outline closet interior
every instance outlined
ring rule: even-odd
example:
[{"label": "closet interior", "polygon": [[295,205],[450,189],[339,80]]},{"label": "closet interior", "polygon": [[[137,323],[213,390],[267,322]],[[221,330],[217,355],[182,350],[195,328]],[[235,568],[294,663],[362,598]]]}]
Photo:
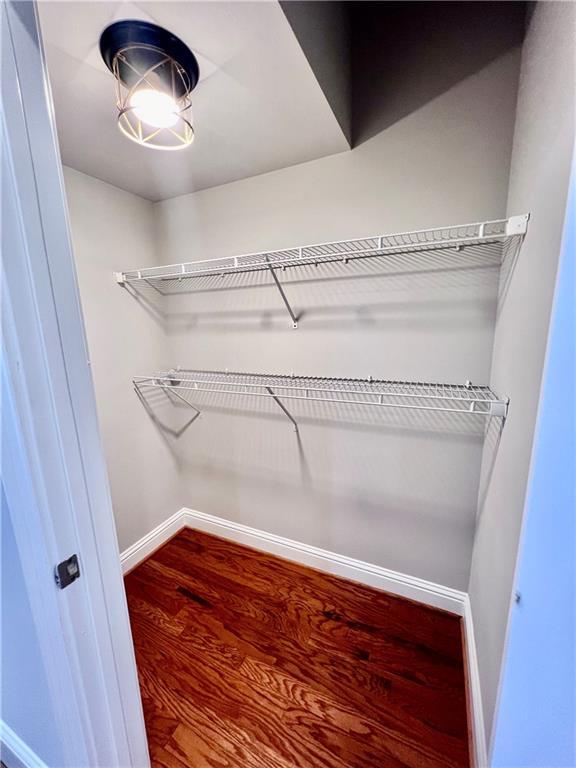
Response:
[{"label": "closet interior", "polygon": [[[533,115],[532,105],[548,67],[546,40],[566,27],[564,3],[468,2],[121,2],[47,3],[39,11],[57,123],[76,265],[131,621],[152,765],[280,768],[483,765],[492,731],[527,472],[547,322],[555,271],[540,189],[531,172],[538,134],[552,137],[564,100],[559,89],[548,96],[561,106]],[[168,80],[178,111],[159,117],[165,96],[155,78]]]}]

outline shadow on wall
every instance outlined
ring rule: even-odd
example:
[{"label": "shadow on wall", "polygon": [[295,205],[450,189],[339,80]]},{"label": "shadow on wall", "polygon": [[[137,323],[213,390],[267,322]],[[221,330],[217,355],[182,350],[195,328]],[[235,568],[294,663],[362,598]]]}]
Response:
[{"label": "shadow on wall", "polygon": [[183,436],[183,487],[194,508],[298,540],[458,588],[466,585],[474,525],[474,513],[467,499],[478,490],[474,474],[462,472],[462,462],[475,466],[480,459],[481,437],[443,435],[440,450],[437,434],[429,435],[401,430],[390,432],[375,429],[352,433],[340,425],[327,433],[323,425],[301,424],[299,437],[287,421],[267,419],[258,430],[251,417],[214,412],[204,414]]},{"label": "shadow on wall", "polygon": [[[292,307],[302,324],[301,329],[337,331],[343,328],[350,330],[408,328],[425,324],[427,328],[475,323],[479,312],[492,322],[503,246],[496,243],[415,253],[393,254],[345,264],[340,262],[294,267],[278,274]],[[144,281],[124,286],[133,299],[169,333],[180,333],[200,328],[204,331],[222,332],[226,329],[256,331],[284,329],[293,333],[291,322],[269,273],[264,271],[210,275],[187,280]],[[216,302],[210,295],[221,294]],[[508,262],[508,275],[514,266]]]},{"label": "shadow on wall", "polygon": [[489,490],[504,426],[504,421],[499,419],[491,419],[487,427],[483,453],[480,477],[478,498],[477,517],[477,521],[480,520],[488,491]]},{"label": "shadow on wall", "polygon": [[[443,443],[481,445],[486,434],[490,432],[489,425],[493,420],[500,425],[501,420],[465,413],[459,413],[368,405],[284,399],[280,393],[279,398],[298,425],[333,426],[340,430],[352,430],[393,436],[398,433],[407,432],[416,437],[424,437],[432,434]],[[236,393],[214,393],[202,391],[135,386],[136,393],[146,411],[159,429],[175,438],[180,438],[201,414],[218,413],[223,415],[249,417],[283,422],[288,430],[294,430],[289,418],[272,398]]]},{"label": "shadow on wall", "polygon": [[349,2],[352,60],[352,136],[353,146],[363,143],[481,69],[500,56],[522,43],[525,28],[526,2],[506,2]]}]

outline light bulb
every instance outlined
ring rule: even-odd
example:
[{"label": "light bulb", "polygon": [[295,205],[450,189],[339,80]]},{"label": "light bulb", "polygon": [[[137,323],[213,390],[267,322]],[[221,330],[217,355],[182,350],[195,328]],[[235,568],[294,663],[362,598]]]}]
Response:
[{"label": "light bulb", "polygon": [[177,104],[171,96],[165,93],[152,89],[142,89],[135,92],[130,99],[130,106],[134,108],[134,112],[139,120],[155,128],[166,128],[174,126],[178,120],[178,111]]}]

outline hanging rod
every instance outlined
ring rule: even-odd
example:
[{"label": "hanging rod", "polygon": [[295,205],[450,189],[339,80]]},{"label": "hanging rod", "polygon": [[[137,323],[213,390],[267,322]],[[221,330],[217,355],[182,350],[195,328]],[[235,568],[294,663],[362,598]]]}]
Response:
[{"label": "hanging rod", "polygon": [[450,248],[459,250],[463,247],[521,241],[527,230],[529,214],[504,219],[338,241],[246,254],[242,255],[145,268],[115,273],[116,282],[121,285],[145,283],[155,288],[161,293],[168,294],[181,288],[183,280],[192,285],[194,279],[210,276],[220,276],[261,271],[266,271],[271,274],[292,320],[293,327],[297,327],[297,318],[280,284],[277,271],[295,267],[340,262],[347,264],[356,260],[399,254],[408,254]]},{"label": "hanging rod", "polygon": [[334,378],[196,370],[179,368],[149,376],[134,377],[134,385],[141,392],[146,389],[160,389],[170,391],[190,405],[197,393],[272,398],[298,430],[296,421],[285,405],[285,400],[301,400],[313,402],[331,403],[464,414],[475,417],[496,417],[504,419],[507,415],[508,401],[497,397],[489,387],[474,385],[470,382],[463,384],[450,384],[392,381],[378,379]]}]

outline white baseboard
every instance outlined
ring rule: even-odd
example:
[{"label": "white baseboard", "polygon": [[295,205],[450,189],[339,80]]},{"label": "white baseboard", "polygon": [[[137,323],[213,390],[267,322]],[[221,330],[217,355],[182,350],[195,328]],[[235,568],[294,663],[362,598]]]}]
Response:
[{"label": "white baseboard", "polygon": [[342,555],[289,539],[238,523],[184,507],[120,554],[123,573],[127,572],[137,565],[184,527],[196,529],[305,565],[435,607],[443,609],[464,617],[467,594],[463,592]]},{"label": "white baseboard", "polygon": [[187,525],[186,514],[186,510],[183,509],[178,511],[121,553],[120,558],[123,573],[126,573],[134,568],[179,531]]},{"label": "white baseboard", "polygon": [[466,594],[464,609],[464,632],[469,690],[469,695],[472,723],[471,722],[474,744],[475,768],[489,768],[487,744],[482,699],[481,687],[471,604],[468,593]]},{"label": "white baseboard", "polygon": [[463,617],[467,652],[466,657],[475,754],[476,768],[488,767],[480,684],[470,602],[467,593],[394,571],[373,564],[358,560],[194,510],[183,508],[121,554],[122,567],[124,572],[132,569],[181,529],[187,527],[203,531],[328,573],[346,578],[403,597],[450,612]]},{"label": "white baseboard", "polygon": [[0,758],[7,768],[48,768],[44,762],[30,749],[4,721],[0,720]]},{"label": "white baseboard", "polygon": [[411,576],[389,570],[385,568],[246,526],[241,524],[189,509],[184,509],[186,526],[207,532],[328,573],[346,578],[404,597],[452,612],[462,616],[464,612],[465,593]]}]

